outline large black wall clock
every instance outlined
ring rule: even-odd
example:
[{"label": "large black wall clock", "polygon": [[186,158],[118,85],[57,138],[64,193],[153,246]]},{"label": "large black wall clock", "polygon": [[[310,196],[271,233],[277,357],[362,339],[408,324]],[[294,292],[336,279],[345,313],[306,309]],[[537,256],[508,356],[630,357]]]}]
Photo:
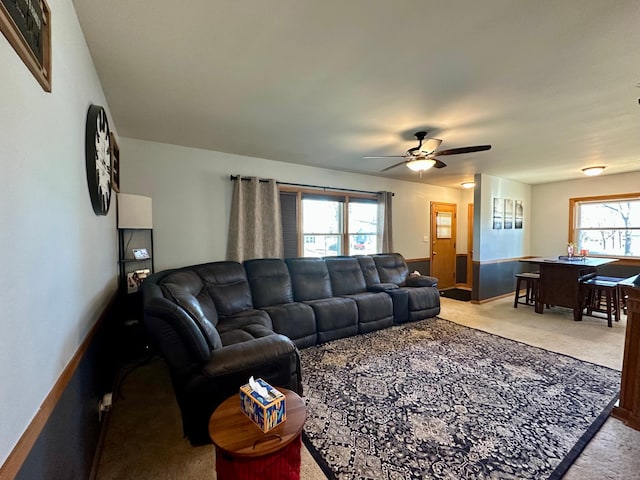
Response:
[{"label": "large black wall clock", "polygon": [[111,161],[110,134],[107,116],[103,107],[95,105],[90,105],[87,116],[85,145],[86,153],[86,167],[88,187],[93,208],[96,215],[106,215],[109,209],[111,197]]}]

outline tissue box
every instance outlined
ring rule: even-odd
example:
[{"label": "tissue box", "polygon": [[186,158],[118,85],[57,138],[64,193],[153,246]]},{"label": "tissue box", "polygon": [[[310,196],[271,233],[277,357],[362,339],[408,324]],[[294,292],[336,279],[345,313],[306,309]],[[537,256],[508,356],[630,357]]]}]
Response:
[{"label": "tissue box", "polygon": [[240,403],[241,409],[263,432],[267,432],[286,420],[285,395],[261,379],[255,380],[262,386],[266,388],[269,393],[269,398],[264,398],[257,393],[247,384],[240,387]]}]

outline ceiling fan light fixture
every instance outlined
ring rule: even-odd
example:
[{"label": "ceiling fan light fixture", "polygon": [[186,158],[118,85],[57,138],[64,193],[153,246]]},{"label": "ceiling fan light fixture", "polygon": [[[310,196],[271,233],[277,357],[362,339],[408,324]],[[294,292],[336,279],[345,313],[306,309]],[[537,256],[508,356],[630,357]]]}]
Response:
[{"label": "ceiling fan light fixture", "polygon": [[469,181],[470,182],[465,182],[461,183],[461,185],[463,188],[468,189],[474,188],[475,184],[475,182]]},{"label": "ceiling fan light fixture", "polygon": [[595,166],[593,167],[589,167],[582,169],[582,171],[585,175],[590,176],[596,176],[602,173],[603,171],[606,167],[604,166]]},{"label": "ceiling fan light fixture", "polygon": [[420,172],[425,171],[431,168],[435,165],[436,161],[433,159],[420,158],[422,159],[418,159],[412,160],[406,163],[406,166],[410,169],[416,172]]}]

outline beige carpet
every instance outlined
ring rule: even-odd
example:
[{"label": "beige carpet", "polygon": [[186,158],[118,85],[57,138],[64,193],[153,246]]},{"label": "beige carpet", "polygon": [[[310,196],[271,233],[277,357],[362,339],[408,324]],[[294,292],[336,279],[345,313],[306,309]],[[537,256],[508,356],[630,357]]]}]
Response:
[{"label": "beige carpet", "polygon": [[[215,478],[215,462],[213,446],[192,448],[182,437],[179,413],[172,391],[166,367],[162,360],[156,360],[132,371],[125,379],[109,415],[106,436],[97,474],[98,480],[135,480],[204,479]],[[441,317],[468,326],[616,369],[621,369],[623,352],[625,319],[611,328],[606,327],[606,320],[588,318],[579,323],[572,320],[571,312],[565,309],[549,309],[541,316],[525,305],[513,310],[511,297],[479,305],[443,298]],[[590,443],[564,478],[572,480],[640,479],[640,432],[628,428],[611,417]],[[303,447],[301,478],[311,480],[326,478]]]}]

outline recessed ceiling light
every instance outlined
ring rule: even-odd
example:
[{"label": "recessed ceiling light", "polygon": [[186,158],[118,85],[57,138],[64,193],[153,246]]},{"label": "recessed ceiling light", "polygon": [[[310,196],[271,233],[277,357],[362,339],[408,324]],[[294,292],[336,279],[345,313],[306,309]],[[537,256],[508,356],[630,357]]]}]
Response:
[{"label": "recessed ceiling light", "polygon": [[475,182],[465,182],[461,183],[461,186],[466,189],[470,189],[474,187],[475,186]]},{"label": "recessed ceiling light", "polygon": [[590,167],[582,169],[582,171],[585,175],[590,176],[596,176],[600,174],[601,174],[606,167],[604,166],[593,166],[595,167]]}]

